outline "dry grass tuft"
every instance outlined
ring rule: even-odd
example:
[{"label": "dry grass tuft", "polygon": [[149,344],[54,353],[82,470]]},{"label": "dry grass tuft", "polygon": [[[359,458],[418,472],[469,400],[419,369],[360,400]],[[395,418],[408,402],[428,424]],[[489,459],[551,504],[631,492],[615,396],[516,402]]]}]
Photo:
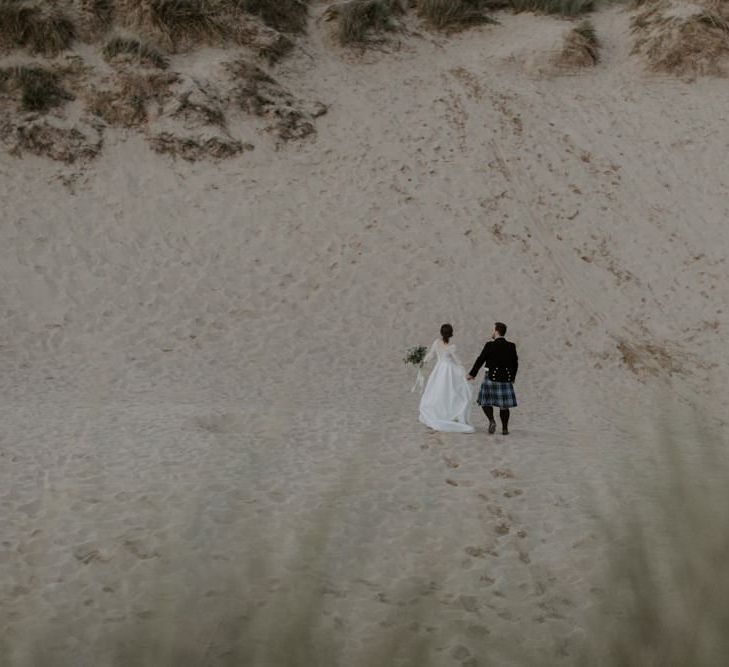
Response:
[{"label": "dry grass tuft", "polygon": [[230,39],[235,43],[246,47],[271,64],[278,62],[294,48],[294,42],[291,37],[263,24],[257,19],[247,14],[241,13],[232,13],[228,22],[230,29]]},{"label": "dry grass tuft", "polygon": [[173,51],[179,51],[195,43],[217,41],[224,39],[228,32],[228,28],[220,19],[220,6],[212,0],[121,0],[120,12],[127,23],[140,30],[148,32]]},{"label": "dry grass tuft", "polygon": [[121,55],[124,56],[131,56],[137,63],[165,69],[169,66],[168,60],[156,49],[145,43],[133,38],[119,37],[113,37],[105,46],[103,50],[104,57],[110,61]]},{"label": "dry grass tuft", "polygon": [[0,0],[0,49],[8,50],[25,47],[34,53],[52,56],[68,48],[76,37],[93,43],[115,28],[129,28],[152,39],[167,50],[177,52],[199,43],[222,44],[236,42],[255,48],[255,42],[246,41],[265,29],[276,35],[276,39],[267,37],[264,56],[273,62],[291,49],[292,41],[282,33],[300,33],[305,31],[308,19],[308,0],[116,0]]},{"label": "dry grass tuft", "polygon": [[252,150],[253,146],[236,140],[218,137],[200,138],[181,136],[168,132],[164,132],[150,138],[150,144],[155,151],[184,159],[191,162],[209,158],[220,159],[232,157],[248,150]]},{"label": "dry grass tuft", "polygon": [[303,0],[237,0],[237,4],[246,12],[260,17],[266,24],[275,29],[282,32],[300,33],[305,31],[308,18],[308,3]]},{"label": "dry grass tuft", "polygon": [[267,130],[284,142],[308,137],[316,132],[313,119],[326,113],[326,106],[320,103],[307,104],[286,90],[274,79],[258,67],[244,60],[229,64],[229,69],[236,84],[234,100],[239,108],[249,114],[265,118],[269,121]]},{"label": "dry grass tuft", "polygon": [[14,132],[15,143],[11,152],[19,157],[25,152],[70,164],[80,160],[90,160],[98,155],[102,146],[102,138],[91,139],[78,129],[58,126],[45,121],[19,125]]},{"label": "dry grass tuft", "polygon": [[0,70],[0,92],[19,98],[20,106],[23,111],[47,113],[52,108],[57,107],[70,100],[75,98],[60,85],[60,78],[57,73],[45,68],[37,66],[22,66]]},{"label": "dry grass tuft", "polygon": [[73,9],[78,17],[77,28],[80,38],[90,42],[94,41],[109,31],[112,27],[114,15],[114,4],[113,0],[72,0],[73,4]]},{"label": "dry grass tuft", "polygon": [[336,36],[341,45],[362,44],[372,40],[372,35],[390,31],[397,31],[400,27],[400,17],[405,14],[405,7],[402,0],[350,0],[330,6],[326,11],[323,18],[328,21],[336,21]]},{"label": "dry grass tuft", "polygon": [[556,64],[563,67],[574,67],[578,68],[595,66],[599,61],[599,54],[600,44],[593,24],[589,21],[583,21],[577,26],[569,30],[565,35],[562,49],[556,59]]},{"label": "dry grass tuft", "polygon": [[632,52],[645,58],[649,70],[690,78],[700,75],[722,76],[726,74],[726,61],[729,54],[729,3],[724,0],[699,0],[689,5],[672,0],[659,0],[649,5],[632,19],[631,29],[636,38]]},{"label": "dry grass tuft", "polygon": [[270,41],[261,43],[257,49],[258,55],[266,60],[271,65],[276,63],[289,53],[290,53],[294,46],[294,42],[286,36],[279,34],[276,38]]},{"label": "dry grass tuft", "polygon": [[76,36],[76,28],[67,14],[54,5],[28,0],[0,0],[0,47],[6,49],[21,47],[27,48],[33,53],[53,56],[68,48]]},{"label": "dry grass tuft", "polygon": [[207,82],[203,82],[194,78],[180,76],[172,92],[173,100],[165,108],[164,113],[171,118],[181,121],[186,128],[196,130],[208,126],[225,130],[226,122],[222,101],[214,86]]},{"label": "dry grass tuft", "polygon": [[595,0],[510,0],[510,5],[515,12],[529,12],[567,16],[578,16],[595,10]]},{"label": "dry grass tuft", "polygon": [[117,87],[113,90],[98,91],[91,94],[87,101],[89,111],[99,117],[112,126],[127,127],[134,127],[146,123],[150,114],[150,105],[157,104],[157,112],[171,95],[170,86],[177,81],[177,75],[171,73],[146,75],[134,74],[122,74],[118,80]]},{"label": "dry grass tuft", "polygon": [[452,29],[487,23],[497,23],[486,12],[493,8],[493,3],[488,0],[417,0],[417,13],[438,29]]}]

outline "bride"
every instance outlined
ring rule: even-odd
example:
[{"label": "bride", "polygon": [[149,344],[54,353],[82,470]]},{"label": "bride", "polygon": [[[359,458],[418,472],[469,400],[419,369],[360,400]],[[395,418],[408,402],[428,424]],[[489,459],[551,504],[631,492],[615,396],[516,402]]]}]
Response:
[{"label": "bride", "polygon": [[455,353],[455,345],[449,341],[453,336],[453,327],[449,324],[443,324],[440,330],[441,338],[434,341],[424,359],[424,364],[436,356],[437,362],[428,379],[420,404],[420,421],[430,428],[441,431],[472,433],[476,430],[469,424],[472,395],[471,387],[466,378],[466,373]]}]

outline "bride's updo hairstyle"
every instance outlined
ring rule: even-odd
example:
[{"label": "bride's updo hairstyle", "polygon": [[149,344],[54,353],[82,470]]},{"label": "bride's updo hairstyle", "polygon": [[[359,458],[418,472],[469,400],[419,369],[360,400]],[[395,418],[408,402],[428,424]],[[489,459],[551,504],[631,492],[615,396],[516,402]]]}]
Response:
[{"label": "bride's updo hairstyle", "polygon": [[454,333],[453,328],[451,324],[443,324],[440,329],[440,332],[443,342],[447,344]]}]

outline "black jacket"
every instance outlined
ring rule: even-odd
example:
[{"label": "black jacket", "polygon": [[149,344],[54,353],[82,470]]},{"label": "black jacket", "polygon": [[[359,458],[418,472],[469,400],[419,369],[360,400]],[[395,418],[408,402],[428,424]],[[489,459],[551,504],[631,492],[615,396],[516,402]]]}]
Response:
[{"label": "black jacket", "polygon": [[488,370],[488,378],[493,381],[500,382],[513,382],[516,378],[518,367],[518,358],[515,344],[502,337],[486,343],[481,353],[476,360],[469,374],[475,378],[481,367],[485,365]]}]

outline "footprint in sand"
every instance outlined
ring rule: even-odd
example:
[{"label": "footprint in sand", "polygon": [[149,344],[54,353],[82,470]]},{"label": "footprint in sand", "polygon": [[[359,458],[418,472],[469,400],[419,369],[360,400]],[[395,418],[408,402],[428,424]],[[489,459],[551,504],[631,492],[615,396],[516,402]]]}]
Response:
[{"label": "footprint in sand", "polygon": [[160,557],[159,553],[156,549],[149,547],[139,540],[130,539],[123,542],[124,548],[140,560],[146,560]]},{"label": "footprint in sand", "polygon": [[85,565],[95,561],[105,563],[111,560],[111,556],[103,551],[101,548],[93,543],[87,543],[76,546],[73,550],[73,554],[75,558]]},{"label": "footprint in sand", "polygon": [[465,553],[472,557],[479,558],[483,558],[487,553],[487,549],[471,546],[464,548]]},{"label": "footprint in sand", "polygon": [[479,604],[478,600],[476,596],[460,595],[458,599],[461,605],[466,611],[471,612],[477,612],[479,608]]},{"label": "footprint in sand", "polygon": [[517,497],[523,495],[523,490],[519,489],[512,489],[505,491],[503,494],[504,497],[509,498]]},{"label": "footprint in sand", "polygon": [[464,660],[470,657],[471,653],[467,647],[462,645],[457,645],[459,646],[454,647],[451,653],[452,657],[459,660]]},{"label": "footprint in sand", "polygon": [[506,535],[510,532],[510,528],[509,524],[505,522],[501,522],[496,526],[495,531],[497,535],[502,536]]},{"label": "footprint in sand", "polygon": [[444,456],[443,459],[447,466],[452,469],[458,468],[460,464],[459,463],[456,459],[452,457]]},{"label": "footprint in sand", "polygon": [[489,504],[486,509],[494,516],[498,518],[504,518],[504,512],[501,507],[497,505]]},{"label": "footprint in sand", "polygon": [[482,638],[491,633],[486,626],[473,625],[466,628],[466,636],[474,638]]},{"label": "footprint in sand", "polygon": [[491,471],[491,475],[496,478],[511,479],[515,478],[514,473],[510,469],[506,468],[502,469],[498,468]]}]

